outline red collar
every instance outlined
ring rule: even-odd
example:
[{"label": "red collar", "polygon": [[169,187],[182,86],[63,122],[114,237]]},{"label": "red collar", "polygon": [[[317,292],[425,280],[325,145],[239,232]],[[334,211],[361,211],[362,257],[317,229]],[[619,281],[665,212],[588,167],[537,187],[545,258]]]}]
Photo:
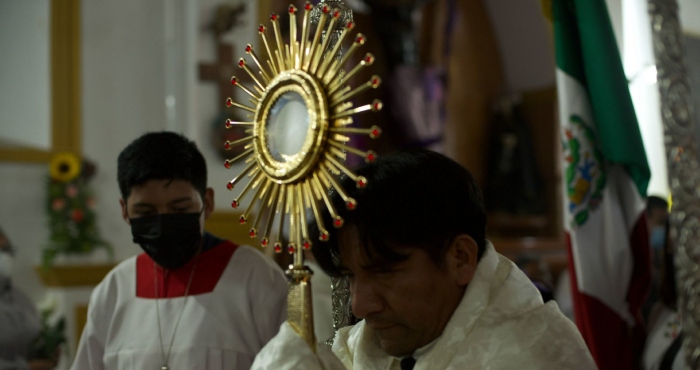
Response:
[{"label": "red collar", "polygon": [[156,298],[156,290],[154,286],[154,272],[157,272],[157,298],[174,298],[183,297],[196,259],[196,267],[188,295],[197,295],[212,292],[216,286],[238,245],[225,241],[212,248],[201,253],[198,258],[194,258],[182,267],[171,270],[167,270],[155,265],[153,260],[145,252],[138,255],[136,261],[136,297],[150,299]]}]

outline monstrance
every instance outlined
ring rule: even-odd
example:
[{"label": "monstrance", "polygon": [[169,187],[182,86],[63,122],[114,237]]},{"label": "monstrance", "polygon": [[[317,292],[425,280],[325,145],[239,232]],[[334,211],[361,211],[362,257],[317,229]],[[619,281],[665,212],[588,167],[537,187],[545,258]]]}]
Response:
[{"label": "monstrance", "polygon": [[[378,127],[364,128],[352,127],[354,114],[369,111],[377,112],[383,107],[379,99],[355,108],[353,100],[368,90],[377,88],[382,80],[377,76],[372,76],[369,81],[353,87],[348,84],[358,72],[373,63],[374,57],[368,52],[357,65],[348,70],[344,68],[350,58],[367,40],[362,34],[356,34],[346,52],[342,50],[343,41],[348,38],[355,25],[347,14],[347,7],[338,0],[314,6],[307,1],[302,11],[289,5],[289,42],[284,43],[280,25],[280,16],[273,13],[270,17],[274,40],[268,40],[268,28],[261,24],[258,29],[267,57],[263,62],[249,43],[245,50],[254,66],[242,57],[237,64],[251,77],[254,85],[246,86],[234,76],[230,82],[246,94],[250,105],[228,98],[225,105],[247,111],[250,122],[226,121],[225,126],[245,125],[247,137],[231,142],[225,141],[225,148],[243,145],[244,153],[225,161],[226,169],[238,162],[245,162],[243,168],[226,186],[231,191],[245,177],[251,178],[232,202],[232,208],[240,208],[245,200],[250,201],[238,221],[242,224],[250,223],[249,236],[259,237],[262,247],[272,246],[278,254],[285,249],[295,257],[287,272],[290,282],[288,297],[288,322],[315,351],[316,342],[314,334],[310,284],[311,271],[303,265],[303,251],[312,248],[307,216],[312,214],[318,227],[320,242],[328,241],[331,235],[320,214],[325,206],[332,217],[333,227],[340,228],[344,221],[337,213],[329,197],[329,190],[334,189],[352,211],[357,205],[356,201],[347,195],[335,177],[343,174],[351,178],[360,189],[368,184],[366,179],[353,173],[345,164],[347,154],[357,155],[370,162],[376,158],[375,152],[359,150],[350,144],[350,135],[366,135],[374,139],[382,133]],[[296,17],[300,11],[304,13],[299,31]],[[285,224],[290,232],[288,238],[283,235]],[[257,215],[251,217],[257,206]]]}]

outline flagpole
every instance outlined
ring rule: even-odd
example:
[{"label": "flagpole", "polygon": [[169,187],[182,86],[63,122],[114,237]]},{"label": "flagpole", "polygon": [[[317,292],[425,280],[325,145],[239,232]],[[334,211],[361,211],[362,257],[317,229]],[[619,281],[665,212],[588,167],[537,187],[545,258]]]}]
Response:
[{"label": "flagpole", "polygon": [[675,260],[678,297],[678,308],[682,316],[683,342],[687,369],[700,369],[700,293],[697,289],[700,285],[700,262],[697,258],[700,254],[700,168],[698,161],[698,140],[693,119],[693,108],[687,71],[683,59],[684,54],[682,34],[679,19],[677,0],[648,0],[648,9],[651,21],[654,49],[658,74],[657,78],[661,99],[661,107],[669,181],[672,196],[671,227],[671,235],[675,248]]}]

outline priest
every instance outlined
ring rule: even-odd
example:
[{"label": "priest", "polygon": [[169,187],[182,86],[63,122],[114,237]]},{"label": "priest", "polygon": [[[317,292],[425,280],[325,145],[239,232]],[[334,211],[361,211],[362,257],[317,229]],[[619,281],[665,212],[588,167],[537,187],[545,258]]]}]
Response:
[{"label": "priest", "polygon": [[155,132],[142,135],[123,150],[118,159],[118,179],[121,196],[120,203],[124,220],[130,226],[134,242],[140,245],[144,253],[124,261],[111,271],[92,293],[86,322],[72,370],[129,369],[248,369],[257,353],[276,333],[286,318],[286,302],[287,284],[283,273],[270,259],[251,247],[239,246],[203,232],[204,221],[214,210],[214,191],[207,187],[207,173],[205,161],[195,144],[179,134],[168,132]]},{"label": "priest", "polygon": [[366,177],[368,186],[359,190],[349,178],[342,185],[357,202],[356,210],[347,211],[339,194],[334,193],[335,208],[345,222],[328,244],[315,246],[314,253],[317,261],[328,274],[349,276],[352,312],[362,321],[337,331],[331,350],[321,344],[311,349],[287,323],[258,355],[253,365],[253,369],[491,369],[596,369],[595,364],[576,326],[560,312],[554,300],[544,304],[538,291],[526,276],[510,260],[499,254],[485,237],[486,218],[481,193],[468,171],[443,155],[423,150],[415,150],[384,157],[357,170],[357,175]]}]

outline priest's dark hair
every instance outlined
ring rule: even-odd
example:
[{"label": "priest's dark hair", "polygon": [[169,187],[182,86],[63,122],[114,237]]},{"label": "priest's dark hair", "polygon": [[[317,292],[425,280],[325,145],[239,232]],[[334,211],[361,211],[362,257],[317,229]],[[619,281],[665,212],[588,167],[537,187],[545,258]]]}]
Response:
[{"label": "priest's dark hair", "polygon": [[380,157],[376,161],[357,168],[354,173],[367,179],[367,187],[358,190],[355,182],[347,176],[340,181],[348,195],[357,201],[356,210],[348,210],[338,192],[332,191],[331,199],[337,212],[344,220],[343,230],[333,229],[331,215],[326,211],[321,218],[331,234],[328,242],[318,241],[319,231],[314,222],[311,229],[314,240],[313,254],[322,269],[332,276],[339,276],[339,234],[357,231],[366,255],[380,262],[395,263],[406,258],[404,253],[399,252],[401,247],[414,247],[424,249],[436,265],[442,266],[447,249],[455,237],[461,234],[469,235],[476,241],[478,248],[477,259],[481,258],[485,249],[486,215],[482,195],[473,177],[468,170],[444,155],[421,149],[412,149]]},{"label": "priest's dark hair", "polygon": [[143,184],[150,180],[182,180],[190,182],[203,198],[207,187],[207,170],[205,161],[196,144],[180,134],[166,131],[146,133],[133,141],[118,155],[117,177],[122,199],[126,200],[129,196],[132,188]]}]

